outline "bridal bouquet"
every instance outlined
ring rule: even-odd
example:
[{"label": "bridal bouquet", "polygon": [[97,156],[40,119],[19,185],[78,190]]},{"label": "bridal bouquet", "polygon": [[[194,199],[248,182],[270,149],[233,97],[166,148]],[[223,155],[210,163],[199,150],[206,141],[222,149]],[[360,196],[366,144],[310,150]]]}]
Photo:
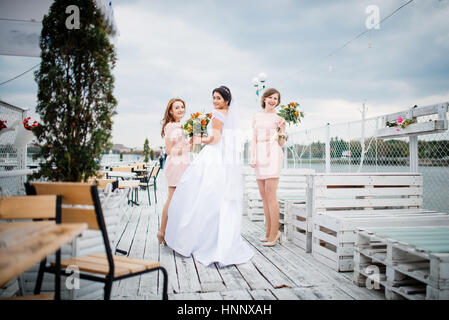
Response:
[{"label": "bridal bouquet", "polygon": [[[195,135],[206,136],[207,134],[207,126],[212,118],[212,113],[205,113],[198,112],[191,114],[191,116],[186,122],[183,127],[184,130],[187,136],[191,138]],[[194,146],[194,152],[199,152],[200,144]]]},{"label": "bridal bouquet", "polygon": [[[280,110],[277,114],[284,119],[285,119],[288,124],[297,124],[301,122],[301,118],[305,117],[303,112],[299,110],[299,103],[295,102],[290,102],[290,103],[286,105],[282,105]],[[279,135],[279,140],[283,139],[287,140],[288,136],[283,135]],[[280,127],[278,127],[277,130],[280,131]]]},{"label": "bridal bouquet", "polygon": [[281,117],[285,119],[287,123],[292,124],[297,124],[301,122],[301,118],[305,117],[304,116],[304,113],[298,109],[299,105],[299,103],[295,102],[291,102],[287,105],[282,105],[280,110],[277,114]]}]

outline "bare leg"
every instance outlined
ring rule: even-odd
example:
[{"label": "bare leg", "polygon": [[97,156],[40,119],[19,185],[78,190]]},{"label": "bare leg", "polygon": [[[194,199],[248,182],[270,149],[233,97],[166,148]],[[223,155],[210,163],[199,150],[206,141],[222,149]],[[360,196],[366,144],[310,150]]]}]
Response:
[{"label": "bare leg", "polygon": [[265,193],[269,209],[270,217],[270,225],[269,242],[274,241],[278,233],[279,229],[279,205],[277,199],[276,191],[278,186],[279,178],[265,179]]},{"label": "bare leg", "polygon": [[258,185],[259,191],[262,199],[264,211],[265,219],[266,233],[265,238],[268,239],[270,234],[271,223],[269,209],[265,193],[265,180],[256,180]]},{"label": "bare leg", "polygon": [[177,187],[170,187],[169,185],[168,190],[168,197],[164,205],[161,218],[161,222],[160,229],[158,233],[158,234],[159,243],[161,243],[165,235],[166,225],[167,225],[168,213],[168,209],[171,199],[176,188]]}]

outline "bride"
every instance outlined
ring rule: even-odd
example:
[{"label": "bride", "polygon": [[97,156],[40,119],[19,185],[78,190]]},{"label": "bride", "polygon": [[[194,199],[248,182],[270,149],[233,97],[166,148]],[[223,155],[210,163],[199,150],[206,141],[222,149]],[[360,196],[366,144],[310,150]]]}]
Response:
[{"label": "bride", "polygon": [[202,137],[201,142],[206,144],[182,176],[174,193],[168,209],[168,218],[165,236],[166,244],[180,254],[187,257],[192,254],[196,260],[207,266],[212,263],[217,262],[221,266],[244,263],[252,258],[253,252],[240,235],[243,189],[242,185],[238,138],[237,111],[231,104],[232,97],[229,88],[222,86],[213,90],[213,103],[215,108],[212,112],[212,118],[207,127],[208,137]]}]

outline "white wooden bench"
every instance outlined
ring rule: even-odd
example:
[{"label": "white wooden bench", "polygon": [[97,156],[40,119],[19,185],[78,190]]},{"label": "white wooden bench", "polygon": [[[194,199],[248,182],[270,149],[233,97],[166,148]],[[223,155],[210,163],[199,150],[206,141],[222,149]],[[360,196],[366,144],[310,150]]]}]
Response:
[{"label": "white wooden bench", "polygon": [[[288,169],[282,169],[277,191],[278,200],[282,200],[280,204],[284,209],[284,204],[288,201],[294,200],[295,198],[299,198],[300,200],[305,197],[307,185],[306,176],[315,171],[308,169],[296,169],[290,168]],[[249,167],[243,170],[244,199],[243,198],[244,204],[243,213],[247,215],[251,221],[264,221],[264,213],[262,200],[259,192],[254,169]],[[281,217],[281,225],[285,224],[283,215],[285,211],[282,208]]]},{"label": "white wooden bench", "polygon": [[418,225],[421,223],[449,219],[448,215],[420,209],[422,205],[423,181],[422,176],[417,173],[333,173],[329,174],[319,173],[314,175],[313,200],[312,254],[316,259],[338,271],[353,271],[353,247],[355,240],[355,231],[357,227],[382,226],[392,225],[397,226]]},{"label": "white wooden bench", "polygon": [[302,249],[306,252],[311,252],[312,242],[312,229],[313,231],[312,216],[313,188],[313,182],[314,172],[305,173],[305,180],[306,186],[305,190],[298,190],[299,192],[293,196],[279,196],[280,212],[283,213],[285,223],[284,228],[284,233],[287,239]]}]

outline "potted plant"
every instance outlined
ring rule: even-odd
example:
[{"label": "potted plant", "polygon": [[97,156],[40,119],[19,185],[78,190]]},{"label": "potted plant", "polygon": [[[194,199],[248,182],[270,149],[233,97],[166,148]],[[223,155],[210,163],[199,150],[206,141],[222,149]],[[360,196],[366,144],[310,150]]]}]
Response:
[{"label": "potted plant", "polygon": [[96,174],[100,168],[101,156],[111,149],[112,116],[115,115],[117,102],[113,94],[114,84],[114,77],[112,73],[116,60],[115,48],[109,37],[114,35],[113,27],[108,24],[96,1],[90,0],[81,0],[75,1],[80,10],[80,29],[66,29],[66,15],[62,14],[73,1],[65,0],[56,0],[51,6],[48,14],[43,17],[40,41],[41,59],[40,69],[35,72],[35,79],[38,85],[38,91],[36,111],[40,116],[40,125],[34,130],[41,148],[34,158],[42,159],[40,169],[32,178],[44,178],[50,181],[59,181],[76,182],[85,181]]}]

